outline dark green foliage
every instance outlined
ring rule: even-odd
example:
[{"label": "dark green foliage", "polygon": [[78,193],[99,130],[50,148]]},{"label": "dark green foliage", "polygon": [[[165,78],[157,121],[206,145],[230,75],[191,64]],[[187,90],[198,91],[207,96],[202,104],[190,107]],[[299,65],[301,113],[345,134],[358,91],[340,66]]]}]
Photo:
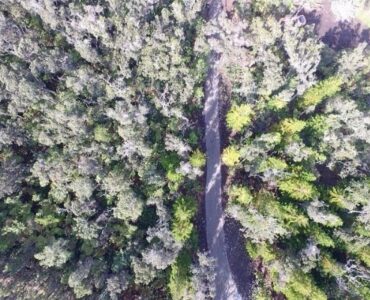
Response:
[{"label": "dark green foliage", "polygon": [[[200,148],[201,132],[195,125],[199,114],[204,76],[207,70],[205,49],[195,49],[195,40],[202,43],[204,23],[199,13],[201,6],[198,2],[186,8],[184,3],[169,1],[80,1],[22,1],[0,1],[0,258],[1,287],[0,298],[41,299],[72,299],[77,298],[112,299],[131,298],[133,294],[147,295],[143,290],[161,290],[161,297],[168,297],[166,275],[188,238],[197,239],[192,222],[197,209],[195,203],[184,196],[191,188],[193,196],[197,196],[194,179],[202,172],[191,174],[177,170],[192,161],[195,167],[202,167],[205,159],[195,150]],[[35,284],[34,278],[40,278],[40,284]],[[175,205],[171,202],[173,198],[179,198]],[[189,154],[196,154],[191,160]]]},{"label": "dark green foliage", "polygon": [[183,299],[186,295],[190,295],[192,293],[191,288],[192,288],[191,283],[191,276],[190,272],[191,258],[188,252],[182,251],[179,255],[175,263],[172,265],[170,270],[168,287],[172,297],[172,299],[177,300]]},{"label": "dark green foliage", "polygon": [[180,241],[184,241],[188,239],[192,232],[193,228],[192,219],[194,215],[196,210],[195,201],[191,198],[179,198],[175,203],[173,209],[174,214],[173,218],[172,231],[176,240]]}]

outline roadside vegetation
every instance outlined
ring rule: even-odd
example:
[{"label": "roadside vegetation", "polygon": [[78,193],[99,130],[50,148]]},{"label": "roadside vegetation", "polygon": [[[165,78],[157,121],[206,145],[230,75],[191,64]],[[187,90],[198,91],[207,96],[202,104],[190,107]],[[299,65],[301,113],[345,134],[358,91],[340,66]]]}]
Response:
[{"label": "roadside vegetation", "polygon": [[237,33],[231,21],[225,20],[222,25],[225,31],[233,31],[239,39],[237,44],[225,36],[223,47],[229,51],[224,57],[223,69],[227,70],[226,76],[231,82],[231,105],[224,118],[229,132],[229,143],[223,151],[222,159],[228,170],[228,185],[226,189],[228,197],[227,214],[239,221],[246,240],[245,249],[254,261],[256,278],[255,299],[270,299],[280,295],[290,300],[303,299],[368,299],[370,295],[370,230],[369,200],[370,190],[369,164],[370,142],[369,91],[370,49],[366,43],[359,44],[355,49],[346,49],[336,52],[319,41],[312,25],[304,25],[292,6],[276,5],[276,2],[258,1],[248,11],[238,10],[238,16],[245,27]]}]

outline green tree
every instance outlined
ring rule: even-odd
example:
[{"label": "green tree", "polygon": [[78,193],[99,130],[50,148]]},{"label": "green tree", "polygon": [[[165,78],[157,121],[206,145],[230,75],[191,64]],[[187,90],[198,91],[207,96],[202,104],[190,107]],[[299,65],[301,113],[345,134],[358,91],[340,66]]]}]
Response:
[{"label": "green tree", "polygon": [[319,103],[326,98],[333,96],[340,91],[343,81],[341,77],[332,76],[320,82],[314,86],[308,89],[299,100],[299,104],[298,104],[300,108],[307,108],[312,106],[316,106]]},{"label": "green tree", "polygon": [[259,257],[263,259],[264,263],[268,263],[276,259],[277,255],[274,251],[271,245],[265,242],[257,244],[255,244],[251,242],[247,242],[246,247],[246,249],[251,258],[256,259],[260,258]]},{"label": "green tree", "polygon": [[206,162],[206,158],[204,153],[203,153],[198,149],[192,153],[189,160],[192,166],[195,167],[201,168],[205,166]]},{"label": "green tree", "polygon": [[309,200],[313,198],[313,197],[318,194],[314,186],[310,183],[306,181],[300,179],[292,178],[293,179],[289,179],[283,180],[278,182],[278,186],[281,191],[289,196],[294,199],[301,201]]},{"label": "green tree", "polygon": [[296,133],[300,133],[298,132],[302,131],[306,124],[305,121],[303,121],[293,118],[288,118],[283,120],[282,120],[279,125],[279,132],[280,130],[283,135],[291,136],[295,134]]},{"label": "green tree", "polygon": [[176,240],[183,242],[189,238],[192,232],[193,228],[192,219],[195,213],[196,209],[195,202],[192,198],[188,198],[182,197],[176,201],[173,207],[173,215],[172,232]]},{"label": "green tree", "polygon": [[244,127],[250,124],[252,116],[253,116],[253,109],[251,105],[247,104],[243,104],[239,105],[233,105],[229,111],[226,116],[226,123],[229,129],[230,129],[235,132],[241,132]]},{"label": "green tree", "polygon": [[68,261],[72,254],[71,252],[67,250],[67,241],[62,239],[60,239],[55,241],[49,245],[44,247],[44,249],[40,252],[34,255],[34,256],[39,262],[41,266],[50,267],[55,267],[60,268]]},{"label": "green tree", "polygon": [[288,300],[304,299],[307,300],[311,299],[320,300],[326,300],[327,298],[326,294],[319,288],[315,284],[311,276],[300,271],[296,271],[289,279],[288,283],[282,289],[283,294],[287,297]]},{"label": "green tree", "polygon": [[233,167],[239,162],[240,158],[240,153],[238,149],[234,146],[227,146],[229,147],[225,148],[222,154],[222,160],[224,164],[228,167]]},{"label": "green tree", "polygon": [[182,251],[179,255],[175,263],[171,265],[170,270],[168,287],[173,300],[180,300],[191,299],[191,297],[194,293],[191,283],[191,276],[190,271],[191,259],[190,255],[186,251]]},{"label": "green tree", "polygon": [[253,197],[249,189],[246,187],[234,185],[233,185],[229,188],[228,195],[230,200],[242,205],[246,206],[252,202],[253,198]]}]

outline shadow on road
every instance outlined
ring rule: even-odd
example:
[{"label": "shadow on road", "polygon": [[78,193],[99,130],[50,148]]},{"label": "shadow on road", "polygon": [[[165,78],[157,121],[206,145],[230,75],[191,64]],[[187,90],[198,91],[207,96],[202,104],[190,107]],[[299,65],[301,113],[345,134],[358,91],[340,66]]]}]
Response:
[{"label": "shadow on road", "polygon": [[243,299],[251,299],[250,291],[251,292],[254,279],[253,270],[251,261],[247,255],[245,247],[245,239],[240,229],[241,228],[237,221],[230,218],[226,218],[224,227],[226,244],[226,250],[230,267],[232,273],[239,292]]}]

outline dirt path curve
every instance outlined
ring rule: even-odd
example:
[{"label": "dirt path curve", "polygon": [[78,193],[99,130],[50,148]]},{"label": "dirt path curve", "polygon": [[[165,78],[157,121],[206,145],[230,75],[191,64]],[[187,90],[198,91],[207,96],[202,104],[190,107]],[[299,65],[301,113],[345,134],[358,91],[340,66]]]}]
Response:
[{"label": "dirt path curve", "polygon": [[[207,244],[210,255],[216,259],[216,300],[237,300],[242,299],[238,292],[236,284],[233,279],[226,251],[224,228],[225,220],[222,205],[222,189],[221,170],[220,147],[219,116],[219,88],[220,74],[218,73],[217,66],[221,55],[212,50],[209,59],[209,68],[205,86],[205,104],[203,113],[205,120],[205,137],[206,143],[207,167],[205,201],[206,225]],[[209,4],[209,18],[215,17],[221,12],[222,8],[221,1],[216,0]]]}]

